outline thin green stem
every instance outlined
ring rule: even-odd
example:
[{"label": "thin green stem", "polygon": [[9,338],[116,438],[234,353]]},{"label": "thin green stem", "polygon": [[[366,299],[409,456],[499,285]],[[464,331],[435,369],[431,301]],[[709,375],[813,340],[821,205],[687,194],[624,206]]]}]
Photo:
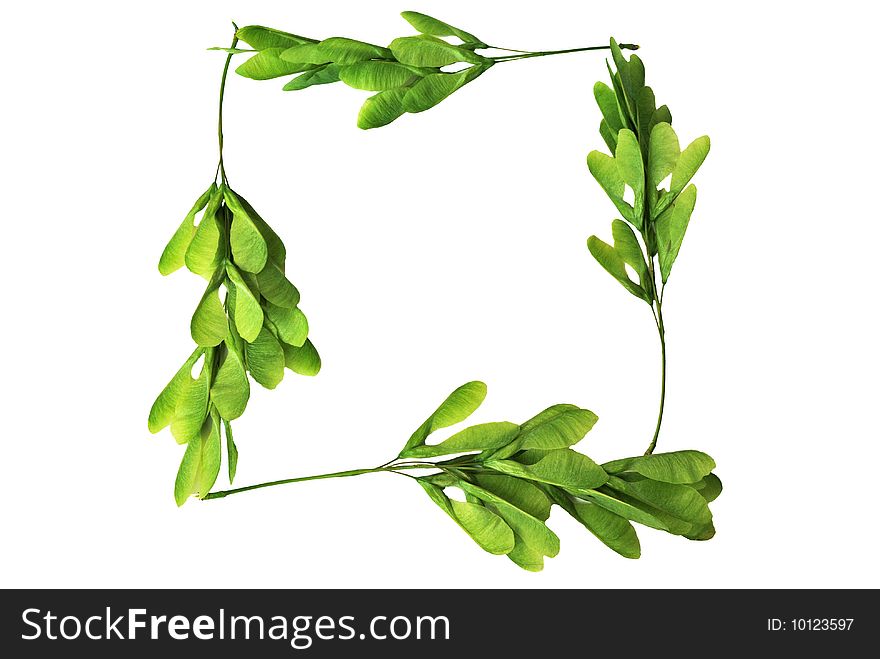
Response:
[{"label": "thin green stem", "polygon": [[[662,312],[662,295],[665,285],[662,286],[659,293],[657,287],[655,262],[649,247],[648,233],[645,229],[642,234],[647,249],[650,291],[653,299],[651,307],[660,340],[661,350],[661,388],[659,412],[655,429],[653,436],[645,455],[651,455],[656,447],[661,428],[665,402],[666,378],[666,354],[665,329]],[[645,222],[647,221],[647,212]]]},{"label": "thin green stem", "polygon": [[[223,103],[224,99],[226,82],[229,68],[234,53],[229,53],[226,58],[222,74],[220,88],[218,110],[218,137],[219,155],[218,170],[221,180],[224,185],[228,183],[225,170],[223,158],[223,148],[224,144],[223,129]],[[239,27],[233,22],[235,33],[231,44],[230,49],[234,49],[238,42],[237,32]]]},{"label": "thin green stem", "polygon": [[389,468],[394,469],[400,468],[403,469],[436,469],[447,474],[455,475],[456,470],[463,470],[467,468],[459,466],[451,466],[428,462],[405,461],[393,465]]},{"label": "thin green stem", "polygon": [[508,52],[525,54],[533,52],[533,51],[520,50],[501,47],[495,46],[486,46],[485,49],[494,50],[499,50]]},{"label": "thin green stem", "polygon": [[295,483],[326,479],[349,477],[367,474],[384,472],[395,473],[403,470],[422,469],[435,467],[430,463],[414,464],[383,466],[371,468],[350,470],[317,475],[278,480],[222,491],[212,492],[205,496],[204,500],[223,498],[230,495],[263,488]]},{"label": "thin green stem", "polygon": [[666,380],[666,353],[665,330],[662,313],[662,306],[659,296],[656,303],[657,311],[657,322],[661,348],[661,390],[659,411],[655,431],[651,442],[644,455],[651,455],[655,449],[660,432],[665,402]]},{"label": "thin green stem", "polygon": [[[529,58],[592,51],[605,50],[610,49],[610,46],[592,46],[590,47],[585,47],[551,51],[540,51],[536,52],[526,51],[518,51],[511,49],[498,49],[503,50],[508,50],[518,54],[503,56],[492,58],[495,62],[503,62]],[[631,44],[621,44],[620,49],[637,50],[639,45]]]},{"label": "thin green stem", "polygon": [[661,284],[659,291],[657,286],[656,275],[655,257],[652,253],[649,226],[650,214],[646,203],[643,218],[643,228],[641,234],[644,242],[648,268],[648,291],[652,299],[651,308],[660,339],[661,351],[661,387],[659,411],[653,437],[644,455],[651,455],[656,447],[661,428],[665,402],[666,380],[666,356],[665,327],[662,312],[662,301],[665,284]]}]

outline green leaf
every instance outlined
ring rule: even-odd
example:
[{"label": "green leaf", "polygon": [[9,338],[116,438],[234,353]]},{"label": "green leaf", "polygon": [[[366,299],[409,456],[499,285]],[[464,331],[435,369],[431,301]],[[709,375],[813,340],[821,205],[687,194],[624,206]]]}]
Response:
[{"label": "green leaf", "polygon": [[519,451],[531,449],[557,449],[569,447],[579,442],[595,424],[598,418],[594,413],[570,404],[556,404],[544,410],[523,424],[519,435],[516,441],[498,450],[489,457],[496,460],[508,458]]},{"label": "green leaf", "polygon": [[328,84],[334,83],[339,81],[340,67],[336,64],[331,63],[324,65],[320,65],[297,76],[283,86],[283,91],[293,91],[305,89],[312,86]]},{"label": "green leaf", "polygon": [[621,255],[614,248],[595,236],[591,236],[587,241],[588,249],[593,256],[606,271],[626,288],[631,293],[651,305],[651,298],[643,288],[630,279],[625,267],[625,262]]},{"label": "green leaf", "polygon": [[669,108],[665,105],[657,108],[652,118],[652,127],[662,122],[663,123],[672,124],[672,116]]},{"label": "green leaf", "polygon": [[641,223],[641,218],[635,218],[633,207],[623,200],[625,188],[625,182],[621,175],[615,159],[598,151],[592,151],[587,158],[588,167],[590,172],[614,204],[624,219],[639,227]]},{"label": "green leaf", "polygon": [[[281,55],[290,49],[283,47],[275,47],[262,50],[236,68],[236,73],[244,77],[256,80],[266,80],[310,70],[315,65],[305,62],[299,62],[282,59]],[[310,44],[305,46],[295,46],[295,48],[310,48]]]},{"label": "green leaf", "polygon": [[226,337],[228,333],[228,322],[225,309],[218,295],[218,288],[221,280],[216,276],[209,285],[196,308],[191,320],[191,335],[197,346],[210,347],[220,344]]},{"label": "green leaf", "polygon": [[708,474],[701,480],[690,485],[709,503],[715,500],[722,493],[722,481],[714,474]]},{"label": "green leaf", "polygon": [[485,47],[487,45],[472,34],[450,25],[444,22],[419,12],[409,11],[405,11],[400,14],[408,23],[421,33],[438,37],[452,36],[457,37],[464,42],[477,44],[476,48]]},{"label": "green leaf", "polygon": [[478,486],[507,501],[511,504],[538,519],[545,521],[550,517],[551,501],[541,489],[529,481],[502,474],[498,474],[486,472],[478,472],[472,476]]},{"label": "green leaf", "polygon": [[606,61],[606,67],[612,82],[612,86],[621,112],[621,118],[626,127],[635,128],[634,119],[634,114],[633,109],[630,105],[622,86],[619,75],[612,70],[610,64]]},{"label": "green leaf", "polygon": [[[175,500],[178,506],[182,506],[195,490],[195,483],[199,469],[199,464],[202,453],[202,442],[200,437],[199,441],[192,440],[188,443],[177,473],[174,490]],[[206,420],[205,423],[211,423]]]},{"label": "green leaf", "polygon": [[690,181],[703,163],[709,152],[710,148],[710,140],[708,136],[702,136],[695,140],[687,147],[681,153],[672,172],[670,195],[678,195]]},{"label": "green leaf", "polygon": [[244,271],[239,268],[239,273],[250,290],[258,300],[262,299],[257,274]]},{"label": "green leaf", "polygon": [[612,461],[601,466],[610,474],[617,474],[625,472],[634,472],[651,479],[664,482],[685,484],[698,482],[711,473],[716,465],[714,460],[707,454],[693,450],[681,451],[640,456]]},{"label": "green leaf", "polygon": [[475,503],[454,501],[448,498],[441,488],[422,478],[416,480],[433,501],[457,523],[481,548],[496,555],[508,553],[513,547],[514,542],[512,530],[502,519],[481,505]]},{"label": "green leaf", "polygon": [[673,172],[680,155],[680,147],[678,138],[672,127],[667,123],[658,123],[651,129],[648,154],[648,183],[655,190],[665,178]]},{"label": "green leaf", "polygon": [[697,190],[694,185],[690,185],[680,194],[673,205],[657,218],[655,225],[658,255],[663,284],[667,282],[673,265],[677,257],[696,202]]},{"label": "green leaf", "polygon": [[455,73],[435,73],[427,75],[417,82],[408,90],[403,99],[403,107],[406,112],[415,113],[426,111],[439,103],[457,90],[483,73],[489,67],[481,66],[474,66]]},{"label": "green leaf", "polygon": [[402,64],[411,66],[432,68],[446,66],[458,62],[464,62],[472,64],[491,64],[491,60],[481,56],[468,49],[453,45],[434,36],[423,34],[424,35],[396,38],[389,46],[394,58]]},{"label": "green leaf", "polygon": [[383,91],[405,86],[411,81],[419,77],[412,69],[396,62],[370,60],[356,63],[342,68],[339,72],[339,79],[347,85],[354,88],[369,91]]},{"label": "green leaf", "polygon": [[623,84],[622,80],[623,70],[628,67],[628,62],[624,56],[615,39],[611,37],[610,44],[610,48],[616,72],[612,72],[610,65],[608,65],[609,72],[612,76],[612,80],[615,93],[620,103],[621,107],[625,109],[630,125],[635,118],[635,99],[628,94]]},{"label": "green leaf", "polygon": [[528,450],[518,452],[510,458],[523,465],[533,465],[545,457],[550,453],[550,450],[538,449],[530,449]]},{"label": "green leaf", "polygon": [[229,349],[237,351],[241,357],[243,363],[243,355],[245,343],[239,332],[235,322],[236,310],[236,288],[228,278],[225,283],[227,289],[226,302],[227,313],[229,322],[229,332],[226,340],[226,344]]},{"label": "green leaf", "polygon": [[450,426],[463,421],[471,415],[482,403],[487,393],[486,385],[479,381],[473,381],[465,384],[453,391],[413,434],[407,442],[401,453],[423,444],[428,436],[436,430]]},{"label": "green leaf", "polygon": [[192,380],[191,375],[192,367],[205,351],[200,346],[190,356],[158,396],[152,406],[149,414],[148,423],[149,432],[155,434],[170,424],[183,388]]},{"label": "green leaf", "polygon": [[543,570],[544,564],[544,554],[540,551],[532,547],[518,534],[514,533],[514,547],[512,551],[507,554],[508,558],[520,567],[531,572],[539,572]]},{"label": "green leaf", "polygon": [[601,136],[612,153],[616,150],[617,144],[617,134],[610,129],[604,119],[600,123],[599,130],[600,136]]},{"label": "green leaf", "polygon": [[208,362],[212,357],[212,349],[205,352],[205,363],[198,378],[194,380],[191,376],[184,380],[181,387],[171,424],[171,431],[178,443],[188,443],[198,436],[207,416],[209,397],[209,375]]},{"label": "green leaf", "polygon": [[307,318],[300,309],[296,308],[291,309],[277,306],[269,302],[264,307],[265,316],[274,326],[281,341],[295,347],[300,347],[305,343],[309,330]]},{"label": "green leaf", "polygon": [[452,510],[451,501],[445,494],[442,488],[432,483],[428,480],[424,478],[417,478],[416,480],[434,502],[451,517],[457,521]]},{"label": "green leaf", "polygon": [[604,487],[600,490],[572,493],[626,519],[631,520],[652,528],[667,531],[668,529],[665,523],[651,513],[626,501],[621,500],[620,495]]},{"label": "green leaf", "polygon": [[[450,471],[445,471],[427,476],[421,478],[439,487],[443,488],[457,486],[459,480],[461,480],[461,475],[453,475],[450,467]],[[454,462],[454,460],[445,461],[441,464],[448,464]]]},{"label": "green leaf", "polygon": [[293,47],[281,53],[281,59],[288,62],[292,62],[318,65],[332,62],[342,66],[353,64],[360,61],[375,59],[393,59],[392,53],[387,49],[372,44],[342,37],[332,37],[315,44],[309,44]]},{"label": "green leaf", "polygon": [[552,557],[557,555],[559,550],[559,539],[541,520],[525,512],[498,496],[484,489],[463,481],[458,486],[468,494],[492,506],[513,531],[532,551],[539,552],[545,556]]},{"label": "green leaf", "polygon": [[436,445],[420,445],[401,452],[400,457],[405,458],[425,458],[477,450],[497,449],[510,443],[519,433],[520,426],[509,422],[496,422],[480,424],[465,429],[453,435],[446,440]]},{"label": "green leaf", "polygon": [[219,470],[221,459],[219,418],[214,412],[203,424],[198,437],[189,442],[178,471],[174,489],[175,497],[178,506],[182,506],[190,495],[196,494],[201,498],[207,495],[216,480]]},{"label": "green leaf", "polygon": [[558,404],[547,408],[524,423],[521,430],[519,449],[554,449],[567,447],[576,444],[589,432],[598,420],[597,415],[590,411],[571,404]]},{"label": "green leaf", "polygon": [[380,127],[389,124],[404,114],[403,100],[409,89],[405,87],[381,92],[367,99],[360,109],[357,120],[357,126],[365,130]]},{"label": "green leaf", "polygon": [[572,504],[573,516],[580,522],[604,544],[622,556],[635,559],[640,557],[640,544],[635,530],[628,520],[609,511],[594,503],[583,501],[576,501]]},{"label": "green leaf", "polygon": [[242,415],[248,403],[250,392],[249,380],[241,357],[235,349],[229,349],[222,364],[217,371],[210,393],[211,400],[222,418],[226,420],[234,420]]},{"label": "green leaf", "polygon": [[[605,122],[614,137],[616,146],[617,133],[626,126],[621,117],[621,113],[615,92],[602,82],[598,82],[593,86],[594,97],[599,107]],[[612,148],[612,153],[614,152],[614,148]]]},{"label": "green leaf", "polygon": [[202,457],[196,481],[196,493],[203,499],[210,491],[217,479],[221,463],[221,455],[220,436],[221,420],[216,410],[212,410],[210,416],[211,426],[207,437],[203,436]]},{"label": "green leaf", "polygon": [[610,49],[615,66],[619,75],[622,70],[628,66],[628,62],[621,50],[617,41],[612,37],[610,40]]},{"label": "green leaf", "polygon": [[532,465],[526,465],[510,460],[489,460],[484,463],[486,467],[512,476],[572,489],[591,489],[602,486],[609,478],[603,469],[587,456],[570,449],[550,450],[547,455]]},{"label": "green leaf", "polygon": [[633,189],[634,199],[632,215],[629,219],[637,228],[642,229],[645,193],[644,185],[645,181],[644,166],[641,149],[636,135],[628,129],[622,129],[618,134],[617,148],[615,154],[615,160],[622,180]]},{"label": "green leaf", "polygon": [[224,195],[227,205],[233,214],[233,218],[230,229],[230,244],[233,258],[237,266],[246,272],[258,273],[265,267],[268,257],[268,249],[266,241],[236,194],[230,189],[226,187]]},{"label": "green leaf", "polygon": [[216,186],[213,182],[210,187],[198,198],[166,246],[160,258],[158,266],[161,275],[168,275],[182,267],[185,262],[185,254],[197,230],[194,221],[196,214],[205,208],[216,190]]},{"label": "green leaf", "polygon": [[317,351],[311,341],[307,339],[301,347],[297,347],[286,344],[282,344],[285,366],[298,374],[306,376],[313,376],[317,375],[321,368],[321,360]]},{"label": "green leaf", "polygon": [[654,509],[665,515],[664,520],[670,532],[677,532],[675,528],[670,526],[670,519],[691,525],[702,526],[711,522],[712,517],[706,501],[696,490],[686,485],[661,482],[638,476],[627,475],[626,479],[616,476],[609,477],[607,487],[649,506],[648,511]]},{"label": "green leaf", "polygon": [[255,340],[249,343],[245,349],[245,356],[248,369],[255,380],[265,388],[274,389],[282,380],[284,375],[285,359],[284,352],[281,345],[272,333],[264,328],[259,333]]},{"label": "green leaf", "polygon": [[648,267],[644,254],[634,232],[628,224],[620,220],[613,220],[612,225],[612,234],[614,241],[614,251],[629,265],[635,270],[639,277],[642,288],[647,291],[647,287],[651,285]]},{"label": "green leaf", "polygon": [[269,48],[288,48],[307,43],[314,43],[315,40],[270,28],[257,25],[243,27],[237,30],[236,35],[238,39],[248,44],[258,50],[263,50]]},{"label": "green leaf", "polygon": [[287,279],[282,271],[271,259],[257,275],[258,285],[261,295],[274,305],[290,309],[296,308],[300,300],[299,290]]},{"label": "green leaf", "polygon": [[248,342],[255,340],[263,326],[263,312],[257,298],[243,278],[239,270],[231,263],[227,263],[226,269],[228,277],[234,288],[235,294],[235,300],[233,312],[233,317],[237,330],[243,339]]},{"label": "green leaf", "polygon": [[284,244],[280,238],[255,210],[244,197],[236,193],[237,199],[248,216],[256,226],[260,232],[267,245],[268,256],[283,272],[285,267],[286,251]]},{"label": "green leaf", "polygon": [[647,155],[649,138],[653,125],[652,121],[656,110],[656,101],[654,93],[651,87],[645,86],[640,90],[637,102],[637,116],[639,124],[639,129],[638,133],[640,145],[644,154]]},{"label": "green leaf", "polygon": [[513,532],[503,519],[480,504],[451,500],[451,506],[456,519],[462,527],[480,547],[491,554],[502,555],[509,553],[513,549],[514,541]]},{"label": "green leaf", "polygon": [[701,526],[694,526],[690,532],[682,534],[683,536],[690,540],[703,541],[708,540],[714,537],[716,532],[713,522],[710,522]]},{"label": "green leaf", "polygon": [[218,188],[212,195],[206,208],[202,218],[186,251],[184,259],[187,267],[190,271],[209,280],[213,277],[223,260],[226,246],[221,229],[221,223],[217,216],[222,214],[221,203],[223,199],[222,191]]},{"label": "green leaf", "polygon": [[621,85],[626,94],[628,100],[633,111],[645,82],[645,71],[644,66],[639,57],[634,54],[627,60],[623,55],[616,41],[612,37],[611,42],[612,55],[620,77]]},{"label": "green leaf", "polygon": [[225,431],[227,445],[228,467],[228,475],[230,484],[232,484],[237,470],[238,454],[238,450],[234,442],[231,425],[228,420],[223,419],[223,424]]}]

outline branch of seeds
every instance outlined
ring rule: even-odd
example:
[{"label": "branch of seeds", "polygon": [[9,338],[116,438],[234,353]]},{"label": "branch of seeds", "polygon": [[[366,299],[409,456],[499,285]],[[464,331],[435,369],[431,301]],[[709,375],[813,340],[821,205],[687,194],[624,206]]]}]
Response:
[{"label": "branch of seeds", "polygon": [[[262,26],[247,26],[237,31],[237,37],[250,45],[253,49],[217,48],[230,54],[249,53],[254,55],[236,69],[240,75],[259,81],[294,75],[283,88],[286,92],[340,81],[354,88],[378,93],[364,101],[358,116],[358,126],[365,130],[387,125],[404,114],[427,111],[498,63],[531,58],[610,49],[609,46],[593,46],[560,50],[528,51],[491,46],[474,35],[435,18],[416,12],[403,12],[402,16],[421,34],[394,39],[387,47],[343,37],[318,40]],[[483,55],[479,51],[506,51],[505,55]],[[635,50],[639,46],[625,43],[621,48]],[[443,70],[453,65],[461,68],[456,71]],[[450,36],[461,43],[452,43]]]},{"label": "branch of seeds", "polygon": [[[238,462],[238,450],[233,439],[231,422],[243,415],[250,396],[249,376],[266,388],[273,389],[282,381],[286,368],[303,375],[316,375],[321,367],[320,357],[308,337],[308,320],[299,307],[300,293],[285,275],[286,249],[280,238],[245,199],[229,186],[224,160],[223,107],[231,52],[224,63],[219,94],[217,130],[219,157],[213,182],[198,198],[170,240],[159,261],[159,271],[165,276],[183,267],[204,278],[208,284],[192,316],[189,331],[197,347],[156,399],[150,411],[148,426],[153,434],[170,425],[175,440],[187,446],[173,487],[175,499],[180,506],[193,494],[205,496],[217,480],[221,462],[221,436],[225,434],[229,482],[233,482]],[[229,50],[234,50],[239,40],[236,35]]]},{"label": "branch of seeds", "polygon": [[[657,108],[653,90],[645,84],[645,67],[636,54],[627,60],[613,38],[610,47],[616,71],[608,66],[612,87],[598,81],[593,89],[602,115],[599,131],[613,156],[594,151],[587,156],[589,169],[624,219],[612,221],[613,247],[592,235],[588,241],[588,248],[597,261],[632,294],[650,304],[660,340],[661,354],[661,379],[659,411],[654,432],[645,454],[651,455],[656,447],[661,428],[665,404],[667,367],[665,326],[662,305],[665,288],[672,266],[677,256],[696,201],[696,187],[688,184],[707,156],[710,144],[708,136],[699,137],[682,152],[676,134],[671,127],[672,117],[667,105]],[[639,282],[632,281],[626,269],[628,265],[637,273]],[[633,203],[623,200],[628,188],[632,193]],[[656,273],[659,269],[662,282],[658,290]]]},{"label": "branch of seeds", "polygon": [[[622,459],[599,465],[573,448],[597,422],[596,414],[569,404],[553,405],[522,424],[499,422],[473,425],[436,444],[426,444],[432,432],[464,421],[482,402],[487,392],[482,382],[470,382],[455,390],[412,435],[395,459],[375,467],[270,481],[209,494],[203,499],[218,499],[249,491],[302,482],[351,477],[376,473],[395,473],[417,482],[434,502],[486,551],[507,556],[519,566],[532,571],[542,570],[544,558],[557,555],[560,540],[546,524],[552,505],[558,505],[609,547],[626,558],[638,558],[641,548],[632,521],[694,540],[705,540],[715,535],[708,503],[720,494],[721,482],[712,472],[716,463],[708,456],[695,450]],[[458,490],[459,497],[450,497],[451,490]]]}]

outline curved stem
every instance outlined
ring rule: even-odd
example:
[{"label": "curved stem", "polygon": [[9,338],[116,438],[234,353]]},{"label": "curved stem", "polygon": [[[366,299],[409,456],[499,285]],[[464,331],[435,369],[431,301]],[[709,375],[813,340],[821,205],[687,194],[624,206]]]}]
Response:
[{"label": "curved stem", "polygon": [[[225,61],[221,79],[219,98],[218,117],[218,140],[219,152],[218,173],[220,174],[222,183],[227,185],[227,180],[223,158],[223,145],[224,141],[223,134],[223,104],[225,92],[225,88],[229,67],[234,53],[229,53]],[[238,42],[237,32],[239,27],[233,21],[233,26],[236,33],[233,38],[230,49],[234,49]]]},{"label": "curved stem", "polygon": [[230,495],[263,488],[295,483],[326,479],[349,477],[373,473],[387,472],[394,473],[404,470],[433,468],[434,464],[426,463],[425,464],[382,466],[371,468],[350,470],[316,475],[271,481],[233,489],[208,493],[203,500],[223,498]]},{"label": "curved stem", "polygon": [[665,331],[662,313],[662,305],[658,297],[657,304],[657,323],[661,347],[661,391],[659,411],[655,431],[651,442],[644,455],[651,455],[655,449],[660,432],[665,402],[666,378],[666,354]]},{"label": "curved stem", "polygon": [[[644,227],[642,234],[647,256],[648,273],[650,294],[652,298],[651,308],[660,339],[661,353],[661,387],[659,411],[654,433],[651,441],[644,455],[651,455],[656,447],[661,428],[665,402],[666,380],[666,356],[665,327],[662,312],[662,302],[666,284],[662,284],[658,292],[656,280],[655,258],[652,253],[648,230]],[[647,227],[649,219],[648,211],[646,207],[642,226]]]}]

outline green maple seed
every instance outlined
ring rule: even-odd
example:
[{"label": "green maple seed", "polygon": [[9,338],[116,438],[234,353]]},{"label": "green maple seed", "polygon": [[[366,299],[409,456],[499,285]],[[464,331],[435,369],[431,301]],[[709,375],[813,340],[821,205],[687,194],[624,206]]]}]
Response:
[{"label": "green maple seed", "polygon": [[301,375],[310,376],[314,376],[318,374],[321,368],[321,359],[317,351],[311,341],[308,338],[301,347],[297,347],[284,343],[281,344],[284,352],[285,367]]},{"label": "green maple seed", "polygon": [[221,417],[228,422],[238,418],[244,413],[250,394],[250,386],[242,356],[238,352],[236,348],[228,348],[223,362],[218,370],[210,391],[211,400]]},{"label": "green maple seed", "polygon": [[432,432],[455,424],[464,420],[474,412],[482,403],[487,393],[487,388],[484,382],[474,381],[463,385],[451,393],[426,421],[414,432],[401,452],[401,456],[407,451],[417,446],[421,446]]},{"label": "green maple seed", "polygon": [[157,433],[170,424],[173,418],[181,392],[191,379],[191,370],[195,363],[204,353],[204,349],[199,347],[191,355],[156,399],[150,411],[148,422],[148,426],[151,433]]},{"label": "green maple seed", "polygon": [[400,15],[417,30],[421,33],[438,37],[458,37],[462,42],[472,44],[481,47],[487,47],[485,44],[472,34],[450,25],[442,21],[419,12],[411,11],[404,11]]},{"label": "green maple seed", "polygon": [[216,191],[216,185],[213,181],[210,187],[199,197],[169,242],[161,255],[158,267],[161,274],[168,275],[182,267],[185,263],[185,254],[197,230],[195,223],[195,216],[206,207]]},{"label": "green maple seed", "polygon": [[494,422],[469,427],[455,434],[446,440],[436,445],[418,445],[401,452],[400,457],[405,458],[416,458],[433,457],[477,450],[492,450],[508,445],[520,432],[520,426],[509,422]]}]

